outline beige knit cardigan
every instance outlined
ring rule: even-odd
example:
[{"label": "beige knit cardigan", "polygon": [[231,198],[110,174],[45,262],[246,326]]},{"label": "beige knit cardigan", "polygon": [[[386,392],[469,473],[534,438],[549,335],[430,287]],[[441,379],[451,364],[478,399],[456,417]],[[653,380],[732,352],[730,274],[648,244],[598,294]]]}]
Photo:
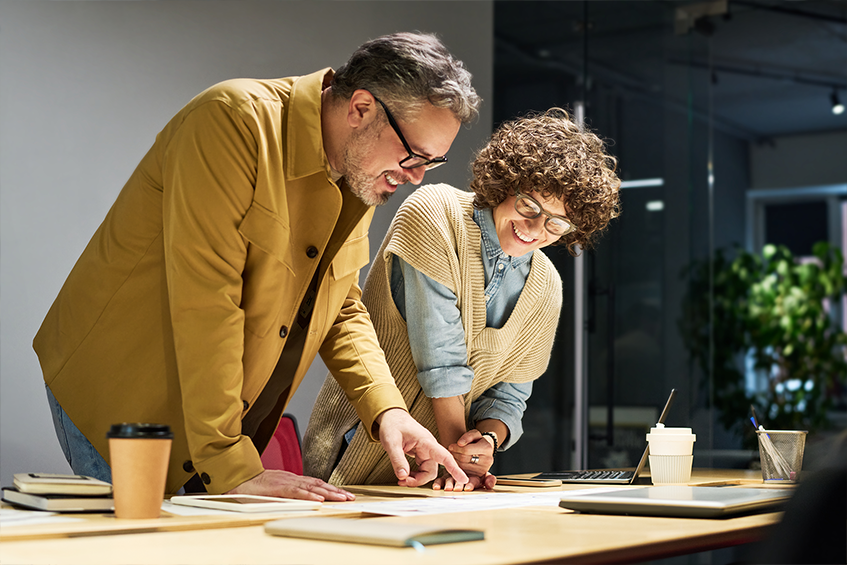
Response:
[{"label": "beige knit cardigan", "polygon": [[[486,327],[485,282],[481,250],[481,233],[473,218],[472,194],[442,184],[422,187],[407,198],[395,216],[367,278],[363,293],[363,301],[371,315],[381,347],[385,352],[388,364],[412,416],[438,437],[431,401],[422,393],[410,348],[405,321],[396,308],[390,292],[391,263],[394,254],[455,293],[463,324],[470,368],[474,371],[471,392],[465,396],[465,413],[467,418],[472,402],[498,382],[522,383],[536,379],[545,371],[550,356],[562,300],[561,279],[549,259],[540,251],[534,251],[529,275],[515,308],[501,329]],[[345,432],[362,423],[337,382],[328,375],[315,404],[304,439],[304,473],[338,485],[390,483],[396,480],[388,457],[380,445],[369,440],[367,433],[359,428],[337,466],[333,469]]]}]

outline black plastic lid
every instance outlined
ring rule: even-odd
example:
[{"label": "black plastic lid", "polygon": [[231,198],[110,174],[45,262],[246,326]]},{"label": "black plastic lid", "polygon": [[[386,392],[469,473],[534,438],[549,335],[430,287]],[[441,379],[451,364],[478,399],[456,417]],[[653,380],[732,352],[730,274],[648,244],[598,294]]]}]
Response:
[{"label": "black plastic lid", "polygon": [[169,425],[162,424],[142,423],[123,423],[112,425],[107,435],[107,438],[137,438],[160,439],[173,439],[173,434]]}]

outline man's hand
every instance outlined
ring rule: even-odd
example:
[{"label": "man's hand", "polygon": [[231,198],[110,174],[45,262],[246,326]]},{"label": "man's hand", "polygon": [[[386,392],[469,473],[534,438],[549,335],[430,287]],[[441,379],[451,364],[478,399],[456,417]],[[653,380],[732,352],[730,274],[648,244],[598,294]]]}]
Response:
[{"label": "man's hand", "polygon": [[318,501],[351,501],[356,498],[353,494],[336,487],[316,478],[297,475],[290,472],[278,470],[266,470],[255,477],[230,490],[225,494],[248,494],[270,496]]},{"label": "man's hand", "polygon": [[[414,487],[427,483],[437,477],[439,464],[444,466],[449,474],[458,482],[464,484],[468,482],[468,477],[461,469],[447,449],[440,445],[429,431],[415,420],[405,410],[394,408],[381,413],[377,418],[380,442],[387,453],[400,485]],[[418,468],[412,475],[405,454],[414,455]]]}]

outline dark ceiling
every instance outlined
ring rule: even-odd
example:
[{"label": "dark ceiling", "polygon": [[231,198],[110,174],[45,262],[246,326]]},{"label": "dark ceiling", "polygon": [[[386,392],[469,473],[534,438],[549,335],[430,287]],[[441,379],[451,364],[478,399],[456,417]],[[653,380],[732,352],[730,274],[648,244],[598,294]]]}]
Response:
[{"label": "dark ceiling", "polygon": [[[715,127],[750,141],[786,135],[847,129],[847,112],[834,116],[830,99],[835,91],[842,102],[847,102],[847,0],[722,0],[702,2],[653,0],[606,1],[505,1],[495,1],[495,76],[498,83],[538,80],[538,76],[568,76],[581,85],[586,67],[588,88],[604,88],[624,96],[661,98],[665,104],[683,107],[689,103],[683,90],[668,87],[668,69],[684,70],[700,92],[690,109],[701,116],[708,114],[711,102]],[[588,37],[582,32],[587,14]]]}]

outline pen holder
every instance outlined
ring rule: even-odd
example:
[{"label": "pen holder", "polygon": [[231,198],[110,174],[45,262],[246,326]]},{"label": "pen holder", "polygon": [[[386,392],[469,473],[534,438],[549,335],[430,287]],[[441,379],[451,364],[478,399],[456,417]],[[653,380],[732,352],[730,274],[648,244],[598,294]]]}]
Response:
[{"label": "pen holder", "polygon": [[787,431],[757,430],[763,482],[794,482],[798,479],[802,466],[807,431]]}]

